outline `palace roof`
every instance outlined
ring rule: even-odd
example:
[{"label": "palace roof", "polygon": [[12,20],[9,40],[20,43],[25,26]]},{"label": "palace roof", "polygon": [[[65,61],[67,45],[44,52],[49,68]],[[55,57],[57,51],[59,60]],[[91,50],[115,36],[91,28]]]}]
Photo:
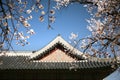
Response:
[{"label": "palace roof", "polygon": [[0,56],[0,69],[82,69],[95,68],[108,67],[114,64],[114,60],[112,59],[102,59],[98,58],[88,57],[81,52],[77,49],[72,46],[67,42],[59,35],[60,36],[58,36],[46,46],[40,50],[36,51],[33,52],[29,54],[29,52],[24,52],[28,55],[21,55],[25,53],[23,52],[19,53],[20,55],[15,54],[13,55],[9,53],[10,54],[6,55]]},{"label": "palace roof", "polygon": [[112,59],[105,59],[91,60],[92,61],[88,60],[83,60],[71,62],[49,62],[45,61],[47,62],[43,61],[45,62],[39,61],[29,60],[29,58],[25,56],[16,56],[18,57],[14,56],[1,56],[0,59],[0,69],[81,69],[96,68],[108,67],[110,66],[115,63],[114,62]]}]

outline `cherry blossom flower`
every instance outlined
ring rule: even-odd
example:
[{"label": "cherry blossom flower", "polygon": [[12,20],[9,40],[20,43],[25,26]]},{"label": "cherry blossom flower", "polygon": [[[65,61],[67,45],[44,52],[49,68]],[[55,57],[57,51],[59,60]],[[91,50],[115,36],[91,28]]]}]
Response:
[{"label": "cherry blossom flower", "polygon": [[26,27],[30,27],[30,24],[26,21],[22,21],[23,25]]},{"label": "cherry blossom flower", "polygon": [[3,25],[6,26],[9,24],[6,22],[4,22]]},{"label": "cherry blossom flower", "polygon": [[49,18],[50,22],[54,23],[53,22],[55,21],[55,17],[54,16],[50,16]]},{"label": "cherry blossom flower", "polygon": [[21,37],[19,38],[24,39],[24,37],[23,32],[18,32],[18,37]]},{"label": "cherry blossom flower", "polygon": [[40,14],[45,15],[45,12],[43,11],[40,12],[42,13]]},{"label": "cherry blossom flower", "polygon": [[28,20],[33,18],[31,14],[28,18]]},{"label": "cherry blossom flower", "polygon": [[79,35],[72,32],[69,38],[70,39],[76,39],[78,36]]},{"label": "cherry blossom flower", "polygon": [[64,6],[67,6],[69,4],[70,0],[55,0],[56,2],[56,6],[53,8],[58,9],[59,9]]},{"label": "cherry blossom flower", "polygon": [[7,14],[5,18],[8,19],[12,18],[13,17],[9,14]]},{"label": "cherry blossom flower", "polygon": [[28,14],[30,14],[32,12],[29,8],[26,12]]},{"label": "cherry blossom flower", "polygon": [[28,31],[26,32],[31,35],[35,34],[34,30],[32,29],[31,29]]},{"label": "cherry blossom flower", "polygon": [[38,7],[41,9],[44,9],[44,7],[41,3]]},{"label": "cherry blossom flower", "polygon": [[40,16],[39,19],[42,23],[44,21],[44,17],[42,16]]}]

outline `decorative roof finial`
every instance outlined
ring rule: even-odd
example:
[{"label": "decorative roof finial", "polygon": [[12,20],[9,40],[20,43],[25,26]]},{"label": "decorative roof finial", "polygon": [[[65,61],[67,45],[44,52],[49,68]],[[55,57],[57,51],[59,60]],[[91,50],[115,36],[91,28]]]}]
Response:
[{"label": "decorative roof finial", "polygon": [[58,36],[61,36],[59,33]]}]

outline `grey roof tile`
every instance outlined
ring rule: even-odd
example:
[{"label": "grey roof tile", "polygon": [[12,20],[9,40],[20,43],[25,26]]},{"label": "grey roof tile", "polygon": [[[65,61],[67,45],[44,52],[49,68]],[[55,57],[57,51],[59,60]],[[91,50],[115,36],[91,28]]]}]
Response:
[{"label": "grey roof tile", "polygon": [[83,60],[72,62],[46,62],[34,61],[30,61],[28,57],[24,56],[1,56],[0,59],[2,62],[0,65],[0,69],[76,69],[74,68],[80,69],[93,68],[97,68],[101,67],[112,66],[110,65],[114,62],[106,61],[93,61]]}]

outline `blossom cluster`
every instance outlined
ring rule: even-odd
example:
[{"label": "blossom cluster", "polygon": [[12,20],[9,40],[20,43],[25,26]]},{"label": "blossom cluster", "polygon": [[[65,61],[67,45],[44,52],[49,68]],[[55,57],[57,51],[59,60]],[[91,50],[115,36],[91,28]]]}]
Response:
[{"label": "blossom cluster", "polygon": [[[51,2],[53,1],[49,0],[47,1],[48,5],[46,6],[45,7],[42,3],[42,0],[5,0],[7,1],[1,0],[0,3],[0,9],[3,9],[1,10],[0,11],[0,34],[1,38],[0,43],[0,49],[6,48],[4,46],[6,45],[11,46],[11,44],[12,40],[16,40],[16,44],[19,45],[25,46],[23,45],[28,44],[27,40],[31,35],[35,34],[34,30],[32,29],[32,25],[28,22],[33,19],[33,14],[31,13],[35,12],[39,12],[41,13],[39,18],[40,22],[43,22],[45,20],[45,16],[47,16],[48,20],[48,28],[51,28],[51,23],[54,23],[55,21],[55,9],[53,8],[54,6],[51,8]],[[56,4],[55,8],[58,9],[62,7],[63,6],[67,6],[69,4],[69,0],[54,0],[54,1]],[[26,29],[23,31],[21,31],[21,27],[22,28]],[[48,9],[46,12],[46,8]]]},{"label": "blossom cluster", "polygon": [[55,9],[59,9],[64,6],[68,6],[68,5],[70,2],[70,0],[54,0],[56,3]]},{"label": "blossom cluster", "polygon": [[70,41],[68,42],[72,44],[71,45],[75,46],[78,42],[77,39],[78,38],[78,34],[72,32],[69,37]]},{"label": "blossom cluster", "polygon": [[[27,40],[31,35],[35,34],[34,30],[32,29],[31,28],[31,24],[30,26],[29,19],[30,21],[33,17],[31,13],[32,13],[35,7],[34,5],[31,5],[30,9],[29,7],[28,9],[27,5],[30,5],[27,0],[14,0],[16,1],[12,0],[5,0],[7,1],[1,0],[0,3],[1,10],[0,15],[0,26],[1,24],[0,29],[0,50],[6,49],[12,47],[11,42],[14,40],[18,41],[16,43],[16,44],[24,46],[26,44],[28,44]],[[20,30],[21,27],[22,29],[22,25],[23,27],[26,31],[25,32],[21,31]],[[27,34],[25,37],[26,32]]]},{"label": "blossom cluster", "polygon": [[[94,3],[93,4],[89,4],[84,6],[85,7],[87,7],[88,11],[93,17],[92,17],[88,20],[86,21],[90,24],[87,27],[90,32],[92,33],[90,37],[88,37],[90,38],[85,40],[87,41],[83,41],[84,45],[83,47],[86,48],[90,48],[88,49],[94,53],[100,54],[102,53],[107,55],[107,53],[113,53],[114,56],[119,54],[115,54],[118,53],[120,51],[119,47],[120,49],[120,1],[118,0],[92,0],[90,1]],[[92,41],[89,41],[90,40]]]}]

